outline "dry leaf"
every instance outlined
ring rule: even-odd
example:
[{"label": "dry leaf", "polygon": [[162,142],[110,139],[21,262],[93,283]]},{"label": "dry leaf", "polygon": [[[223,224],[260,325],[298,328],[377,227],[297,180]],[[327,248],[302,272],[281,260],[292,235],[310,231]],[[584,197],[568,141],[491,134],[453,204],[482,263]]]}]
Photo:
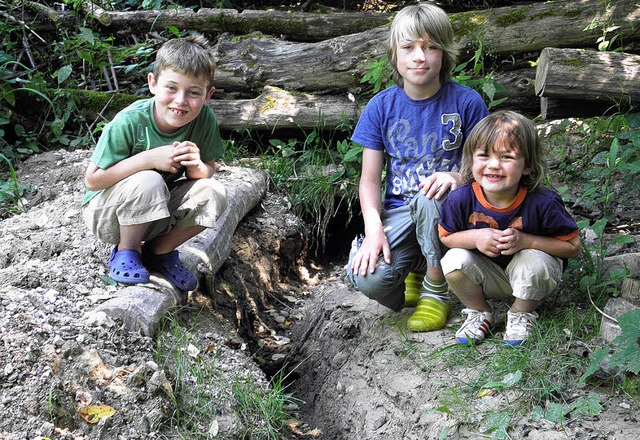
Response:
[{"label": "dry leaf", "polygon": [[87,423],[94,424],[98,423],[101,419],[111,417],[116,411],[115,409],[107,405],[92,405],[79,409],[78,412],[81,418],[87,422]]},{"label": "dry leaf", "polygon": [[483,389],[479,391],[477,395],[478,398],[481,398],[485,396],[492,396],[496,394],[495,390],[491,389]]}]

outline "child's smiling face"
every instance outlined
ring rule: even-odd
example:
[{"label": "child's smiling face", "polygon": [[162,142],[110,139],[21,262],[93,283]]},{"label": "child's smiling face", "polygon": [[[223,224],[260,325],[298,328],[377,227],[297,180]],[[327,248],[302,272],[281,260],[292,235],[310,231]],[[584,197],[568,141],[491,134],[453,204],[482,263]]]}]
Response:
[{"label": "child's smiling face", "polygon": [[530,169],[526,166],[525,161],[521,154],[515,149],[501,141],[491,149],[478,149],[473,152],[473,162],[472,171],[474,179],[482,188],[485,196],[490,203],[496,206],[508,206],[515,198],[519,190],[521,177],[530,173]]},{"label": "child's smiling face", "polygon": [[199,114],[203,106],[211,97],[215,89],[209,86],[207,81],[169,69],[162,72],[157,79],[152,73],[149,74],[148,81],[150,92],[155,95],[154,118],[159,129],[164,133],[172,133],[194,120]]}]

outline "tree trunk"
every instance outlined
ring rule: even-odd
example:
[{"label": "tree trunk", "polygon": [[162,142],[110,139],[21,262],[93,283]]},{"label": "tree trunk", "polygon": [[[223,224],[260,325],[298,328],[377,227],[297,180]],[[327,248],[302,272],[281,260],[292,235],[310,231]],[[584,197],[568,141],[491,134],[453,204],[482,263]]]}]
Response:
[{"label": "tree trunk", "polygon": [[[565,0],[554,2],[536,2],[532,4],[450,14],[451,21],[465,57],[472,54],[480,41],[490,53],[502,57],[520,53],[538,52],[547,46],[564,47],[596,47],[596,40],[612,25],[621,26],[608,37],[616,35],[626,43],[640,42],[640,7],[637,2],[621,0],[609,3],[598,0]],[[369,57],[386,51],[386,42],[391,14],[377,14],[350,12],[326,14],[246,10],[241,13],[230,9],[200,9],[197,13],[189,9],[180,9],[157,11],[112,12],[88,7],[85,2],[82,9],[90,15],[97,15],[103,25],[94,30],[121,33],[145,33],[171,26],[184,30],[195,30],[210,34],[226,32],[241,35],[258,32],[299,41],[317,41],[343,35],[355,34],[351,40],[375,37],[376,44],[385,46],[376,50],[373,54],[359,53],[346,47],[345,56]],[[20,19],[28,24],[34,31],[54,31],[57,25],[74,29],[78,24],[78,18],[67,12],[44,14],[49,20],[35,19],[36,15],[27,10]],[[40,12],[41,5],[28,1],[26,5]]]},{"label": "tree trunk", "polygon": [[[290,40],[311,42],[329,39],[338,36],[360,32],[390,23],[393,14],[379,13],[345,12],[321,14],[317,13],[246,10],[241,12],[231,9],[217,9],[203,8],[195,12],[190,9],[151,10],[120,12],[106,11],[85,1],[82,5],[85,14],[96,19],[103,26],[94,30],[105,32],[113,32],[121,34],[138,34],[161,30],[173,25],[182,30],[191,30],[211,34],[229,32],[240,35],[258,32],[269,35],[282,36]],[[36,31],[54,31],[57,26],[72,28],[77,27],[78,19],[73,13],[48,10],[47,16],[48,20],[39,20],[29,25]],[[35,17],[27,15],[21,19],[29,23]]]},{"label": "tree trunk", "polygon": [[604,101],[612,103],[640,103],[640,56],[615,52],[600,52],[591,50],[575,49],[561,49],[548,47],[544,49],[541,54],[536,74],[535,90],[537,95],[542,97],[594,101]]},{"label": "tree trunk", "polygon": [[501,57],[532,52],[537,53],[546,47],[597,47],[597,39],[603,36],[604,30],[614,25],[620,27],[607,34],[608,39],[616,35],[625,43],[640,42],[640,34],[637,30],[640,24],[640,4],[635,1],[620,0],[609,2],[598,0],[570,0],[553,2],[537,2],[533,4],[467,12],[452,15],[451,20],[457,35],[461,36],[460,43],[467,50],[476,47],[480,40],[488,53]]},{"label": "tree trunk", "polygon": [[[294,43],[260,35],[237,39],[229,35],[221,36],[217,44],[218,64],[216,84],[227,92],[236,91],[243,93],[259,90],[268,85],[299,91],[319,93],[338,93],[348,90],[357,91],[359,80],[369,68],[371,62],[380,58],[387,50],[388,26],[383,26],[356,34],[342,36],[316,43]],[[607,10],[600,0],[562,1],[554,3],[540,3],[524,6],[498,8],[450,15],[463,49],[462,61],[474,51],[478,41],[482,41],[485,49],[495,56],[503,57],[532,52],[536,54],[547,46],[578,47],[595,47],[597,38],[602,36],[602,28],[611,23],[621,25],[615,32],[626,42],[640,40],[640,33],[634,30],[640,27],[640,7],[634,2],[617,2]],[[589,31],[584,29],[594,22],[597,28]]]}]

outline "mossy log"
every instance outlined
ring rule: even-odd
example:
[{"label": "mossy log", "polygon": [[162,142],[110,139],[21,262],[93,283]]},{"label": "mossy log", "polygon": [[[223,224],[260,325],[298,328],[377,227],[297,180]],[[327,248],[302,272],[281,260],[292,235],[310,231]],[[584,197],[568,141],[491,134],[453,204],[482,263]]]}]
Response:
[{"label": "mossy log", "polygon": [[[360,33],[342,36],[315,43],[295,43],[261,35],[251,35],[240,39],[230,35],[221,35],[216,46],[218,56],[217,85],[227,91],[247,92],[260,90],[267,85],[312,93],[335,93],[346,90],[357,91],[360,79],[370,68],[370,63],[387,53],[388,26],[382,26]],[[533,53],[535,58],[544,47],[595,47],[597,39],[602,36],[602,29],[613,23],[621,26],[615,31],[624,42],[640,41],[640,7],[634,2],[616,2],[608,8],[599,0],[585,0],[537,3],[529,5],[498,8],[450,15],[462,49],[461,61],[469,58],[481,40],[484,49],[495,56],[504,58]],[[593,24],[595,29],[584,30]]]},{"label": "mossy log", "polygon": [[[357,120],[367,100],[357,101],[346,94],[339,96],[324,96],[289,92],[273,87],[265,87],[262,93],[256,99],[241,99],[237,100],[213,99],[206,104],[215,112],[221,130],[228,131],[247,129],[258,130],[291,129],[311,130],[321,125],[328,129],[334,129],[346,119]],[[81,107],[87,118],[96,119],[92,125],[103,120],[111,120],[117,112],[136,100],[145,97],[132,95],[82,91],[74,91],[81,101]]]},{"label": "mossy log", "polygon": [[[230,32],[239,35],[249,34],[254,32],[281,37],[291,40],[308,42],[319,41],[342,35],[360,32],[389,23],[393,15],[384,13],[345,12],[319,13],[246,10],[241,12],[231,9],[220,9],[202,8],[195,12],[191,9],[184,8],[119,12],[113,11],[105,11],[85,2],[82,11],[90,18],[97,19],[101,25],[94,28],[96,32],[124,34],[137,34],[163,30],[170,26],[183,30],[197,31],[208,34],[216,34]],[[71,12],[60,12],[47,16],[48,20],[42,20],[28,14],[20,19],[28,22],[35,20],[31,27],[39,32],[54,31],[57,26],[72,28],[77,27],[79,18]]]},{"label": "mossy log", "polygon": [[[636,55],[614,52],[602,52],[593,50],[549,48],[542,50],[536,74],[535,89],[537,95],[544,98],[561,101],[565,100],[575,105],[575,101],[580,101],[587,105],[591,102],[601,106],[605,105],[618,109],[627,109],[633,106],[637,107],[640,101],[640,56]],[[543,107],[543,118],[546,112]]]},{"label": "mossy log", "polygon": [[[614,25],[620,27],[615,30],[615,35],[626,43],[640,42],[640,6],[634,1],[603,2],[599,0],[563,0],[528,4],[449,14],[458,39],[465,54],[472,54],[481,40],[486,50],[498,56],[508,56],[520,53],[538,52],[545,47],[595,47],[597,39],[603,35],[604,30]],[[237,35],[245,35],[255,32],[295,41],[317,41],[353,34],[352,40],[373,39],[373,46],[386,45],[386,41],[391,14],[348,12],[322,14],[316,13],[247,10],[240,12],[230,9],[214,9],[202,8],[198,12],[188,9],[116,12],[100,10],[101,21],[109,24],[96,26],[94,31],[109,33],[131,33],[140,34],[164,29],[169,26],[174,26],[181,30],[194,30],[209,34],[230,33]],[[55,31],[57,26],[74,28],[85,18],[79,18],[69,12],[59,12],[57,18],[34,15],[32,6],[24,11],[20,19],[36,31]],[[371,57],[371,55],[346,48],[345,56]]]}]

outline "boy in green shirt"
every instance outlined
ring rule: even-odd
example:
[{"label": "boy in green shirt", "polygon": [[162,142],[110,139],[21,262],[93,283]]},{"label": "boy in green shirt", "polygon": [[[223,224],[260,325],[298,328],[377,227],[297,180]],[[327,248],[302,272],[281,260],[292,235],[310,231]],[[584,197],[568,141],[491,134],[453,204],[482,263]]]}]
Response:
[{"label": "boy in green shirt", "polygon": [[196,289],[197,279],[181,262],[176,248],[205,229],[214,227],[217,219],[228,206],[224,187],[212,178],[216,165],[215,160],[223,155],[223,147],[216,119],[211,109],[205,105],[216,89],[212,85],[215,63],[205,38],[198,36],[168,40],[158,52],[153,71],[148,76],[149,88],[154,97],[137,101],[117,114],[105,128],[97,144],[85,175],[87,189],[83,201],[83,212],[86,223],[97,238],[106,243],[115,244],[108,262],[110,278],[125,285],[149,282],[149,271],[157,271],[182,291]]}]

